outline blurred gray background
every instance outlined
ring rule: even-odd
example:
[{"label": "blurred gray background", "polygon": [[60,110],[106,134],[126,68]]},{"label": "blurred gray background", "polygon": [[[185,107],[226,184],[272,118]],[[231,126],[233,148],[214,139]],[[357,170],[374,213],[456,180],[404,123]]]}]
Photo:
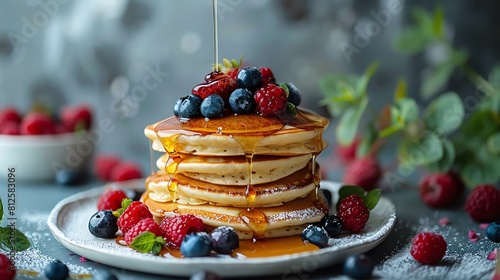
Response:
[{"label": "blurred gray background", "polygon": [[[213,60],[212,0],[5,0],[0,3],[0,107],[12,105],[25,112],[37,102],[56,110],[66,104],[87,103],[93,106],[96,121],[94,128],[99,129],[99,120],[111,119],[114,131],[104,135],[97,145],[98,152],[122,154],[128,159],[141,163],[145,168],[149,167],[149,143],[142,132],[146,125],[171,116],[174,102],[180,97],[188,94],[193,86],[203,81],[204,75],[210,72]],[[390,101],[398,77],[408,77],[410,94],[415,94],[427,61],[421,57],[412,57],[399,54],[392,49],[392,37],[409,21],[410,7],[416,5],[432,9],[435,4],[428,1],[379,0],[375,1],[333,0],[219,0],[219,58],[238,58],[244,53],[246,63],[257,66],[267,66],[272,68],[279,82],[292,82],[303,91],[303,106],[327,116],[327,111],[318,104],[321,98],[318,85],[319,78],[329,73],[362,73],[372,60],[379,59],[383,63],[369,87],[376,105]],[[455,43],[468,47],[474,54],[473,63],[482,74],[486,73],[498,57],[499,1],[451,1],[443,1],[446,13],[447,25],[453,33]],[[353,44],[357,29],[377,20],[375,15],[397,6],[399,12],[392,12],[377,33],[368,34],[368,40],[354,53],[349,54],[342,50],[342,44]],[[333,141],[333,129],[329,127],[327,138]]]}]

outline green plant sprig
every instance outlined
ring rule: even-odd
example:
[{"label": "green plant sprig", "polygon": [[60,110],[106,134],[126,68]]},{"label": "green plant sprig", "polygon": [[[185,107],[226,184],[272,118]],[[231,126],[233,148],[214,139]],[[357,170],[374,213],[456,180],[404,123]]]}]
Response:
[{"label": "green plant sprig", "polygon": [[[23,251],[29,248],[31,245],[27,237],[21,232],[18,229],[7,226],[3,227],[0,226],[0,249],[4,251]],[[3,220],[4,214],[3,205],[0,197],[0,225]]]}]

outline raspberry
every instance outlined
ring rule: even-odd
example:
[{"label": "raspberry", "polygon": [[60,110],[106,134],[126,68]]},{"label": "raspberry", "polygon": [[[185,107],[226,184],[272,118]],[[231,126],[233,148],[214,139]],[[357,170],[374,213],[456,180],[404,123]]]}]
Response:
[{"label": "raspberry", "polygon": [[63,108],[60,113],[61,122],[66,126],[68,130],[72,132],[80,130],[89,130],[92,124],[92,112],[89,106],[85,105],[80,105],[76,106],[67,106]]},{"label": "raspberry", "polygon": [[140,221],[136,224],[129,230],[126,232],[125,237],[125,242],[129,245],[131,244],[135,237],[144,232],[148,231],[152,233],[156,236],[162,236],[162,232],[159,226],[154,220],[153,218],[145,218]]},{"label": "raspberry", "polygon": [[112,168],[110,176],[110,180],[113,182],[124,181],[134,179],[138,179],[143,177],[140,167],[136,164],[132,162],[121,162]]},{"label": "raspberry", "polygon": [[143,219],[149,218],[153,218],[153,217],[147,206],[142,203],[143,202],[135,201],[128,206],[118,219],[117,224],[119,228],[122,232],[123,235],[136,224]]},{"label": "raspberry", "polygon": [[97,209],[100,210],[110,210],[114,211],[119,209],[120,207],[121,209],[121,204],[123,199],[127,198],[126,193],[121,190],[109,190],[104,193],[98,200],[97,205]]},{"label": "raspberry", "polygon": [[474,188],[471,192],[467,198],[465,205],[465,209],[468,213],[471,218],[477,222],[489,223],[494,221],[500,217],[500,207],[497,205],[500,205],[500,191],[492,185],[479,185]]},{"label": "raspberry", "polygon": [[432,174],[429,174],[422,179],[419,185],[419,194],[422,199],[428,206],[437,208],[450,206],[454,202],[456,201],[459,196],[460,192],[460,186],[456,182],[455,178],[451,175],[447,173],[436,173]]},{"label": "raspberry", "polygon": [[19,124],[20,123],[22,118],[15,108],[11,107],[7,107],[1,110],[0,111],[0,128],[4,123],[9,122],[13,122],[17,124]]},{"label": "raspberry", "polygon": [[262,87],[263,87],[270,83],[275,83],[276,81],[275,77],[272,71],[269,67],[260,67],[259,70],[262,76]]},{"label": "raspberry", "polygon": [[344,183],[349,184],[353,184],[362,187],[365,191],[369,191],[375,188],[377,183],[380,178],[382,173],[379,165],[376,160],[370,157],[363,157],[365,158],[360,158],[353,161],[347,166],[344,175]]},{"label": "raspberry", "polygon": [[335,155],[336,155],[340,158],[342,162],[347,164],[356,159],[356,151],[359,144],[359,138],[355,138],[350,144],[344,145],[340,144],[336,145],[335,150]]},{"label": "raspberry", "polygon": [[171,217],[167,217],[162,220],[160,224],[160,227],[163,233],[163,235],[171,245],[178,247],[181,245],[182,241],[186,235],[190,233],[203,232],[206,230],[205,226],[202,220],[195,216],[190,214],[180,215]]},{"label": "raspberry", "polygon": [[428,264],[433,265],[438,263],[444,256],[446,252],[447,246],[446,242],[442,236],[436,233],[432,232],[421,232],[412,239],[412,243],[410,252],[414,259],[423,264]]},{"label": "raspberry", "polygon": [[254,98],[257,106],[256,110],[264,115],[279,115],[283,114],[287,104],[287,96],[285,91],[276,84],[269,84],[256,91]]},{"label": "raspberry", "polygon": [[94,161],[94,171],[98,178],[103,181],[109,181],[111,178],[111,172],[114,167],[119,164],[121,160],[120,157],[113,155],[97,155],[97,156]]},{"label": "raspberry", "polygon": [[354,195],[349,195],[341,201],[337,215],[342,220],[343,230],[353,233],[358,233],[364,228],[369,217],[369,210],[364,203],[361,197]]},{"label": "raspberry", "polygon": [[4,254],[0,254],[0,279],[10,280],[14,279],[16,274],[16,270],[15,266],[11,263],[10,259],[5,255]]},{"label": "raspberry", "polygon": [[237,75],[240,68],[233,68],[227,72],[227,75],[234,80],[236,80]]},{"label": "raspberry", "polygon": [[217,94],[221,96],[225,102],[228,100],[229,96],[237,87],[236,81],[227,75],[220,72],[216,72],[214,71],[205,78],[206,82],[195,86],[192,90],[192,94],[197,95],[203,99],[207,97],[208,95],[213,94]]},{"label": "raspberry", "polygon": [[0,134],[9,135],[20,135],[19,125],[16,122],[12,121],[5,121],[7,122],[0,123]]},{"label": "raspberry", "polygon": [[20,129],[21,134],[26,135],[35,135],[50,134],[54,133],[55,128],[52,119],[48,116],[44,114],[37,112],[31,112],[21,120]]}]

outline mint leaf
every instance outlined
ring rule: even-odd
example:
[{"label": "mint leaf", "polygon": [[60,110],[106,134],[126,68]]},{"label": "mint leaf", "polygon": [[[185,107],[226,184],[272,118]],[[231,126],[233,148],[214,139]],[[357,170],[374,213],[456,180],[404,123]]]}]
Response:
[{"label": "mint leaf", "polygon": [[400,162],[406,162],[414,166],[419,166],[428,165],[435,162],[439,160],[443,157],[443,146],[439,137],[435,133],[427,132],[422,139],[415,140],[402,143],[402,147],[400,157]]},{"label": "mint leaf", "polygon": [[2,223],[4,215],[3,202],[2,204],[1,196],[0,199],[0,224]]},{"label": "mint leaf", "polygon": [[443,148],[443,155],[441,159],[435,162],[428,165],[427,168],[429,171],[442,172],[446,172],[450,170],[454,162],[455,158],[455,148],[452,142],[447,139],[444,138],[440,140],[442,140]]},{"label": "mint leaf", "polygon": [[459,96],[453,92],[447,92],[432,101],[423,114],[423,118],[426,128],[434,131],[439,134],[444,134],[452,132],[461,125],[465,115],[464,106]]},{"label": "mint leaf", "polygon": [[444,11],[442,6],[438,6],[435,10],[434,13],[433,28],[433,32],[436,37],[442,37],[444,32]]},{"label": "mint leaf", "polygon": [[362,157],[367,156],[370,152],[373,145],[377,140],[378,138],[378,133],[375,124],[371,123],[363,134],[363,137],[356,150],[356,157]]},{"label": "mint leaf", "polygon": [[288,86],[284,83],[280,83],[279,86],[281,88],[286,92],[287,98],[289,95],[289,91]]},{"label": "mint leaf", "polygon": [[370,64],[365,72],[359,79],[356,85],[356,91],[358,94],[358,96],[362,96],[361,97],[366,95],[366,89],[369,81],[378,68],[380,64],[378,61],[375,61]]},{"label": "mint leaf", "polygon": [[374,189],[370,191],[363,197],[363,200],[367,208],[370,210],[374,209],[375,207],[378,203],[379,202],[382,190],[380,189]]},{"label": "mint leaf", "polygon": [[121,204],[121,208],[120,208],[115,211],[113,211],[113,215],[116,217],[119,217],[133,202],[133,200],[128,198],[126,198],[122,200]]},{"label": "mint leaf", "polygon": [[27,237],[21,232],[17,229],[13,229],[8,227],[0,227],[0,246],[3,250],[14,251],[23,251],[29,248],[31,245]]},{"label": "mint leaf", "polygon": [[130,245],[130,247],[140,252],[145,253],[150,253],[157,254],[161,251],[161,246],[165,244],[165,240],[163,238],[155,236],[156,235],[151,232],[147,231],[136,236]]},{"label": "mint leaf", "polygon": [[488,149],[491,154],[496,156],[500,155],[500,133],[495,133],[488,138],[487,143]]},{"label": "mint leaf", "polygon": [[354,139],[356,135],[360,120],[368,104],[368,98],[365,96],[357,107],[352,107],[345,111],[341,117],[336,130],[336,134],[337,138],[342,145],[347,145],[351,143]]},{"label": "mint leaf", "polygon": [[396,87],[394,94],[394,99],[395,101],[399,101],[399,100],[407,97],[407,84],[405,79],[401,78],[400,78]]},{"label": "mint leaf", "polygon": [[350,195],[357,195],[361,197],[362,198],[364,198],[365,194],[365,193],[364,189],[358,186],[350,185],[343,185],[339,190],[339,197],[336,206],[337,211],[338,209],[341,201]]}]

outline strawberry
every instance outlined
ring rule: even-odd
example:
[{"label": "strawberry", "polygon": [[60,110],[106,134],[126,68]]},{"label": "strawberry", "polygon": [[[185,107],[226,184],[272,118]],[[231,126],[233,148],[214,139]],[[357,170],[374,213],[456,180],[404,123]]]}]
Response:
[{"label": "strawberry", "polygon": [[342,223],[343,230],[347,231],[351,233],[357,233],[361,231],[365,226],[368,220],[370,211],[366,206],[363,200],[360,196],[356,195],[349,195],[341,201],[339,205],[339,209],[337,215],[341,219]]},{"label": "strawberry", "polygon": [[153,217],[147,206],[141,202],[137,201],[133,201],[130,199],[124,199],[122,202],[122,207],[113,213],[115,216],[119,215],[118,219],[117,224],[123,235],[129,230],[136,224],[143,219],[149,218],[153,218]]},{"label": "strawberry", "polygon": [[20,114],[19,114],[15,108],[11,107],[7,107],[1,110],[0,111],[0,127],[3,126],[4,123],[9,122],[13,122],[17,124],[20,124],[21,120],[22,119]]},{"label": "strawberry", "polygon": [[467,198],[465,205],[465,209],[471,218],[477,222],[489,223],[495,221],[496,219],[500,219],[500,191],[492,185],[479,185],[472,190]]},{"label": "strawberry", "polygon": [[31,112],[22,119],[20,126],[20,133],[23,135],[34,135],[53,134],[55,130],[54,124],[51,118],[43,113],[35,112]]},{"label": "strawberry", "polygon": [[100,210],[110,210],[114,211],[119,209],[123,200],[123,199],[127,198],[127,196],[124,191],[120,190],[109,190],[102,194],[98,200],[97,205],[97,209]]},{"label": "strawberry", "polygon": [[119,156],[113,155],[104,155],[100,154],[102,155],[97,155],[94,161],[94,172],[100,180],[105,181],[110,181],[111,177],[111,172],[115,166],[119,164],[121,160]]},{"label": "strawberry", "polygon": [[429,174],[422,179],[419,185],[419,193],[421,198],[428,206],[436,208],[449,206],[458,199],[461,192],[461,187],[453,176],[448,173],[436,173],[432,174]]},{"label": "strawberry", "polygon": [[256,103],[256,110],[264,115],[282,115],[287,105],[287,95],[284,89],[275,84],[268,84],[255,92],[254,99]]},{"label": "strawberry", "polygon": [[121,162],[114,166],[111,170],[110,176],[110,180],[113,182],[124,181],[134,179],[138,179],[143,177],[141,169],[136,163],[128,161],[124,161],[126,162]]},{"label": "strawberry", "polygon": [[79,105],[75,106],[69,106],[63,107],[60,113],[60,117],[61,121],[68,129],[68,130],[72,132],[82,130],[89,130],[92,125],[92,111],[88,105]]},{"label": "strawberry", "polygon": [[155,255],[159,254],[163,245],[166,243],[164,238],[162,236],[162,232],[159,226],[155,222],[153,218],[145,218],[140,221],[131,228],[125,235],[125,242],[132,248],[138,251],[145,253],[151,253]]},{"label": "strawberry", "polygon": [[259,70],[261,72],[262,78],[262,87],[263,87],[270,83],[276,83],[276,80],[274,75],[272,71],[269,67],[260,67]]},{"label": "strawberry", "polygon": [[202,220],[195,216],[190,214],[184,215],[179,215],[171,217],[165,217],[160,223],[160,228],[162,229],[163,235],[171,245],[178,247],[181,245],[182,241],[186,235],[190,233],[203,232],[206,230],[205,226]]},{"label": "strawberry", "polygon": [[365,158],[360,158],[353,161],[347,166],[344,175],[344,179],[343,179],[346,184],[353,184],[361,187],[367,191],[374,189],[382,174],[382,172],[376,160],[370,157],[363,157]]},{"label": "strawberry", "polygon": [[208,74],[205,78],[206,82],[195,86],[192,90],[192,94],[199,96],[203,99],[212,94],[218,94],[226,101],[228,100],[229,96],[237,87],[236,81],[225,74],[221,72],[214,71],[214,72]]},{"label": "strawberry", "polygon": [[446,253],[447,248],[447,244],[443,237],[437,233],[431,232],[421,232],[412,238],[412,243],[410,252],[414,259],[423,264],[433,265],[439,263]]}]

